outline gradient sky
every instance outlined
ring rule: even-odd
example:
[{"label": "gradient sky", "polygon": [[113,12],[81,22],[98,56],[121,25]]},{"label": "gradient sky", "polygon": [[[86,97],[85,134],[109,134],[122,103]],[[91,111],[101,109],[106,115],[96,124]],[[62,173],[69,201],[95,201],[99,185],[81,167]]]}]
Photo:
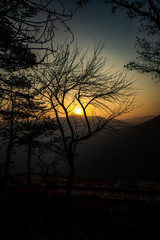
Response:
[{"label": "gradient sky", "polygon": [[[143,37],[143,34],[138,34],[138,23],[136,20],[132,21],[124,17],[126,16],[125,11],[119,10],[116,14],[112,14],[111,7],[105,4],[103,0],[100,1],[96,0],[90,0],[89,3],[79,10],[73,18],[68,24],[73,32],[75,40],[81,48],[88,48],[92,50],[94,45],[94,41],[98,42],[105,39],[104,49],[103,54],[107,57],[108,61],[108,67],[113,66],[113,71],[124,70],[124,65],[130,61],[134,60],[136,56],[136,52],[134,47],[137,35]],[[138,89],[137,102],[141,106],[128,115],[131,116],[156,115],[160,114],[160,83],[159,85],[152,81],[152,77],[148,74],[140,74],[135,71],[127,71],[128,78],[132,78],[137,81],[135,84]],[[70,7],[77,1],[73,0],[68,1],[66,0],[64,2],[65,6]],[[61,40],[65,40],[61,36]]]}]

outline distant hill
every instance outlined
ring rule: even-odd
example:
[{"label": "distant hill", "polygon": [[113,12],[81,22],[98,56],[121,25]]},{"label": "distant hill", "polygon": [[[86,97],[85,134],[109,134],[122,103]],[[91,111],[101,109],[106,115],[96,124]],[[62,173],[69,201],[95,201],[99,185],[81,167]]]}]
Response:
[{"label": "distant hill", "polygon": [[[159,146],[160,128],[160,116],[158,116],[154,118],[143,123],[141,123],[135,126],[131,127],[129,131],[128,130],[127,140],[129,140],[132,142],[133,146],[137,146],[138,148],[138,152],[139,150],[141,154],[142,150],[145,157],[146,153],[150,155],[152,155],[152,159],[155,154],[158,154],[159,154]],[[158,155],[156,157],[157,159]]]},{"label": "distant hill", "polygon": [[78,172],[76,173],[80,176],[82,175],[86,177],[93,178],[125,178],[147,180],[160,180],[160,161],[159,154],[160,150],[159,146],[160,130],[160,116],[157,117],[139,124],[124,129],[119,133],[113,136],[104,133],[98,135],[85,145],[80,148],[79,151],[80,154],[77,161],[77,166]]},{"label": "distant hill", "polygon": [[158,116],[157,116],[149,120],[137,125],[136,127],[137,129],[142,131],[144,132],[149,131],[151,134],[151,132],[155,134],[155,130],[156,132],[158,131],[159,133],[160,129],[160,115]]},{"label": "distant hill", "polygon": [[151,115],[147,115],[147,116],[134,117],[125,119],[124,121],[130,123],[134,124],[135,125],[140,124],[138,123],[143,123],[150,120],[154,118],[156,116]]}]

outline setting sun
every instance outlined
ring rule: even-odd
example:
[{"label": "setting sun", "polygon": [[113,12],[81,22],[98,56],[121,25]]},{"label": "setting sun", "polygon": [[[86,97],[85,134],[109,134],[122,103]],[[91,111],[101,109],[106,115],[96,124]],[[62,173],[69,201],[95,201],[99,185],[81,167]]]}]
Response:
[{"label": "setting sun", "polygon": [[74,113],[78,115],[82,114],[82,109],[77,107],[77,108],[74,109]]}]

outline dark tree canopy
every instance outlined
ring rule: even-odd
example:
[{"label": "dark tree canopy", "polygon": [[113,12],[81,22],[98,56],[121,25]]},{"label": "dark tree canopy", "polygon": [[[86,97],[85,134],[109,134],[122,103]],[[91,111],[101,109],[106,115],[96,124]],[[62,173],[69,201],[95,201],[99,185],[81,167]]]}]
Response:
[{"label": "dark tree canopy", "polygon": [[36,102],[36,98],[33,94],[33,83],[30,74],[31,70],[38,65],[44,63],[49,54],[53,52],[52,46],[55,33],[55,31],[63,25],[63,28],[71,33],[66,21],[70,20],[78,7],[73,11],[66,9],[60,0],[1,0],[0,3],[0,119],[4,124],[6,126],[5,131],[8,143],[7,142],[6,158],[4,174],[4,183],[7,180],[11,161],[12,152],[17,134],[19,122],[22,122],[37,118],[35,112],[37,113],[45,109],[41,109],[40,101]]},{"label": "dark tree canopy", "polygon": [[27,46],[28,45],[24,45],[25,41],[29,40],[27,36],[27,35],[23,29],[23,25],[25,21],[30,18],[36,16],[36,11],[35,7],[31,7],[30,4],[25,1],[14,1],[2,0],[0,3],[0,19],[1,17],[0,26],[0,33],[1,31],[0,40],[0,68],[10,71],[24,68],[28,68],[36,63],[36,57],[30,50]]},{"label": "dark tree canopy", "polygon": [[[78,8],[77,6],[74,11],[70,10],[66,10],[63,4],[60,0],[40,1],[42,0],[2,0],[0,3],[0,69],[0,101],[6,93],[7,95],[11,89],[7,87],[6,82],[9,78],[7,75],[12,75],[13,77],[14,72],[27,70],[34,67],[38,64],[43,63],[50,53],[51,45],[53,46],[53,39],[56,31],[62,24],[66,31],[67,29],[71,34],[71,31],[68,26],[66,22],[71,18]],[[20,92],[19,95],[27,96]],[[16,80],[20,82],[20,77]],[[11,84],[14,84],[13,80]],[[22,82],[24,80],[21,78]]]},{"label": "dark tree canopy", "polygon": [[141,73],[148,73],[152,74],[153,78],[157,80],[158,83],[160,80],[160,42],[158,41],[154,42],[150,42],[145,39],[143,39],[137,38],[136,45],[135,47],[138,55],[137,59],[133,62],[128,63],[126,66],[129,70],[136,70]]},{"label": "dark tree canopy", "polygon": [[[53,39],[55,34],[55,30],[62,24],[66,30],[71,31],[66,22],[71,19],[75,11],[67,10],[67,12],[60,0],[52,1],[54,0],[49,1],[21,0],[2,0],[0,3],[0,33],[1,31],[0,40],[0,68],[7,71],[15,71],[21,69],[25,69],[33,66],[38,62],[43,61],[48,54],[50,44]],[[37,56],[41,59],[38,60],[36,56],[37,55],[37,51],[42,52]]]}]

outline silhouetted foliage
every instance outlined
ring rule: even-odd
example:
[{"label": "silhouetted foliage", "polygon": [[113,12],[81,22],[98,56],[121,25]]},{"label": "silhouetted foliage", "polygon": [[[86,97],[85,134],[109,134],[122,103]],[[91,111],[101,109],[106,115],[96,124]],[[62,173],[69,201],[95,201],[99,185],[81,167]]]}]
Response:
[{"label": "silhouetted foliage", "polygon": [[132,20],[133,19],[137,19],[139,22],[139,32],[143,32],[149,35],[151,40],[147,40],[147,36],[142,39],[137,36],[136,47],[138,56],[136,60],[126,65],[129,70],[136,70],[142,73],[151,73],[156,80],[160,83],[160,44],[159,40],[160,26],[160,0],[143,0],[139,1],[131,0],[132,1],[124,0],[105,0],[105,3],[113,5],[112,12],[115,13],[119,9],[125,9],[127,13],[127,17]]},{"label": "silhouetted foliage", "polygon": [[[54,135],[54,133],[56,130],[56,126],[54,120],[51,119],[44,116],[45,112],[43,107],[42,106],[38,106],[34,108],[35,112],[33,116],[33,105],[31,110],[31,107],[30,110],[30,114],[29,118],[23,119],[23,121],[19,122],[18,131],[16,142],[16,144],[21,145],[25,145],[27,148],[27,167],[28,183],[30,183],[31,165],[31,161],[32,155],[34,155],[38,156],[41,161],[41,165],[45,165],[47,169],[46,174],[48,173],[48,165],[43,162],[41,158],[42,152],[45,153],[49,151],[50,147],[50,137]],[[40,152],[40,155],[35,154],[35,152]],[[43,172],[45,175],[44,171]]]},{"label": "silhouetted foliage", "polygon": [[[37,11],[33,5],[32,7],[30,3],[24,0],[20,1],[8,1],[2,0],[0,4],[0,19],[1,17],[0,26],[0,33],[1,31],[0,40],[0,68],[10,71],[16,70],[24,68],[27,68],[36,64],[36,58],[35,54],[33,54],[25,43],[28,43],[27,40],[29,41],[29,36],[27,36],[27,26],[25,30],[24,24],[28,22],[26,20],[36,16]],[[29,28],[29,22],[28,25]]]},{"label": "silhouetted foliage", "polygon": [[[66,21],[70,20],[78,8],[77,6],[74,11],[66,9],[60,0],[54,1],[53,0],[49,1],[15,0],[2,0],[0,3],[0,79],[0,120],[5,123],[5,128],[2,130],[6,130],[6,139],[8,136],[8,142],[7,153],[4,177],[5,182],[8,177],[9,167],[11,160],[11,155],[14,143],[17,136],[17,127],[19,123],[24,121],[24,119],[31,119],[35,118],[35,111],[40,111],[40,101],[36,102],[37,100],[33,91],[33,83],[29,71],[39,64],[42,64],[45,60],[55,49],[54,49],[49,46],[53,46],[53,40],[55,33],[55,29],[63,25],[64,29],[70,32],[73,40],[73,35],[70,29],[66,23]],[[44,108],[43,111],[45,113]]]},{"label": "silhouetted foliage", "polygon": [[76,2],[77,6],[82,7],[90,1],[88,0],[79,0]]},{"label": "silhouetted foliage", "polygon": [[[0,68],[10,71],[14,71],[20,69],[25,69],[31,67],[40,62],[42,62],[49,53],[50,47],[50,43],[53,39],[55,34],[55,29],[57,29],[58,22],[63,25],[65,29],[71,32],[70,28],[69,28],[65,22],[72,18],[74,11],[70,10],[66,10],[64,6],[61,1],[57,0],[57,1],[34,1],[21,0],[23,1],[15,0],[2,0],[0,3],[0,33],[1,31],[0,40]],[[35,50],[40,52],[37,59],[36,53],[31,50]],[[55,7],[57,7],[57,11]]]},{"label": "silhouetted foliage", "polygon": [[62,25],[68,31],[72,34],[72,38],[73,40],[73,35],[70,29],[66,23],[66,21],[70,20],[76,11],[78,7],[76,7],[74,11],[70,9],[66,11],[66,10],[62,2],[58,0],[56,2],[52,0],[50,1],[35,1],[21,0],[23,1],[15,0],[2,0],[0,3],[0,67],[1,70],[0,75],[0,95],[1,99],[9,90],[3,87],[3,78],[5,82],[5,74],[10,74],[14,72],[19,70],[31,68],[43,62],[50,53],[50,45],[53,45],[53,39],[55,34],[55,30]]},{"label": "silhouetted foliage", "polygon": [[[132,82],[127,80],[126,76],[122,73],[113,73],[109,70],[106,70],[105,60],[101,54],[102,48],[101,46],[96,47],[91,57],[87,58],[86,53],[81,55],[77,46],[72,49],[68,46],[59,46],[59,50],[53,55],[53,61],[47,65],[38,69],[35,72],[35,78],[37,82],[36,94],[40,94],[50,109],[50,115],[55,117],[58,129],[55,135],[61,139],[61,143],[54,144],[55,149],[57,149],[59,153],[63,154],[66,158],[70,167],[70,172],[67,185],[67,193],[70,194],[75,171],[74,160],[77,145],[81,142],[88,139],[105,128],[110,129],[110,123],[119,116],[131,110],[133,106],[133,95]],[[81,116],[74,115],[74,110],[77,106],[82,109],[83,115]]]},{"label": "silhouetted foliage", "polygon": [[[3,130],[4,132],[3,136],[8,140],[7,146],[6,161],[5,166],[4,181],[6,181],[8,177],[9,172],[9,168],[11,160],[11,155],[16,137],[17,137],[18,126],[18,122],[23,120],[24,117],[28,117],[28,116],[27,112],[25,112],[25,104],[30,104],[30,100],[26,99],[28,98],[23,96],[28,96],[29,90],[31,87],[31,82],[22,74],[11,74],[10,76],[8,75],[3,78],[2,84],[2,88],[6,89],[8,91],[2,92],[2,96],[0,112],[1,121],[4,122]],[[23,91],[23,94],[18,94]]]},{"label": "silhouetted foliage", "polygon": [[158,41],[154,42],[150,42],[145,39],[141,39],[137,37],[136,46],[135,46],[138,56],[136,60],[136,61],[128,63],[126,66],[129,70],[136,70],[141,73],[150,73],[152,74],[154,79],[158,82],[160,81],[160,42]]}]

